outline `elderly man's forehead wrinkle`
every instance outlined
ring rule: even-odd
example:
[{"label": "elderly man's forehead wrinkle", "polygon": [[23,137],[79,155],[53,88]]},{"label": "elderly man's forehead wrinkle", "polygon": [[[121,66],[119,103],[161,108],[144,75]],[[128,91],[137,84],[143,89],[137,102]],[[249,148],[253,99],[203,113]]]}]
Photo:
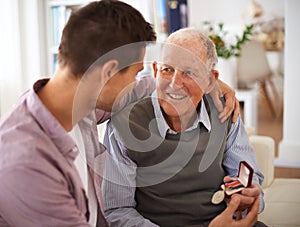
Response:
[{"label": "elderly man's forehead wrinkle", "polygon": [[163,59],[162,63],[165,64],[172,66],[183,71],[188,71],[199,72],[204,67],[200,66],[203,64],[197,59],[187,59],[178,57],[170,56],[166,56]]},{"label": "elderly man's forehead wrinkle", "polygon": [[163,46],[163,54],[162,58],[166,58],[163,60],[176,60],[171,58],[179,58],[180,60],[180,62],[185,61],[185,65],[186,63],[195,64],[202,64],[206,65],[206,60],[207,62],[206,56],[199,52],[193,51],[192,52],[191,47],[187,48],[188,47],[183,47],[168,43]]}]

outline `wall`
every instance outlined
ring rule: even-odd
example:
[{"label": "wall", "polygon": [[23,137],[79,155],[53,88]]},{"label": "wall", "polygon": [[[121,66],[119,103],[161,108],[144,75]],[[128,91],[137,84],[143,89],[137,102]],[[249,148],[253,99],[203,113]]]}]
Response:
[{"label": "wall", "polygon": [[43,47],[46,43],[43,36],[45,33],[40,31],[46,26],[41,23],[43,17],[40,16],[44,11],[42,3],[45,1],[35,0],[12,0],[8,1],[1,1],[1,6],[2,12],[0,15],[0,30],[1,28],[0,45],[1,52],[0,59],[0,117],[10,109],[20,95],[27,89],[31,87],[32,82],[45,74],[45,64],[46,60]]},{"label": "wall", "polygon": [[19,29],[18,1],[14,0],[9,1],[2,1],[1,7],[2,11],[0,15],[0,27],[1,31],[0,42],[0,48],[1,52],[0,59],[0,116],[10,107],[20,93],[22,89],[21,64],[20,44]]},{"label": "wall", "polygon": [[299,114],[300,110],[299,93],[298,95],[300,80],[299,70],[300,36],[299,28],[300,14],[299,15],[300,7],[300,0],[285,0],[286,7],[285,14],[286,15],[285,20],[285,57],[284,82],[284,104],[283,127],[283,139],[280,144],[279,149],[279,157],[275,161],[276,166],[288,166],[300,168],[300,127]]},{"label": "wall", "polygon": [[[243,26],[244,22],[248,22],[247,16],[248,10],[252,0],[228,0],[224,1],[216,0],[188,0],[189,8],[189,22],[190,26],[199,26],[202,21],[209,20],[217,22],[222,22],[238,27]],[[264,9],[263,19],[269,19],[275,16],[280,17],[284,17],[284,1],[280,0],[256,0]]]}]

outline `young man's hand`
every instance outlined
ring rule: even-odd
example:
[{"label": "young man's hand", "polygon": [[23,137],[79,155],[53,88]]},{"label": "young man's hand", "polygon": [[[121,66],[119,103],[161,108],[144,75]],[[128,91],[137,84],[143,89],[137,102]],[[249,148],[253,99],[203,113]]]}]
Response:
[{"label": "young man's hand", "polygon": [[[232,120],[233,124],[237,119],[240,112],[240,109],[239,102],[236,98],[234,89],[233,89],[226,84],[220,80],[217,80],[217,82],[214,88],[210,93],[216,107],[220,113],[219,118],[223,123],[234,111],[233,115]],[[225,100],[225,107],[223,107],[221,100],[220,102],[220,97],[221,97],[224,96]]]},{"label": "young man's hand", "polygon": [[222,213],[215,217],[211,223],[210,222],[209,227],[218,227],[222,226],[223,227],[252,227],[257,222],[258,216],[259,203],[259,199],[255,199],[255,200],[251,207],[249,207],[248,212],[245,218],[242,218],[239,214],[235,220],[233,217],[234,213],[238,210],[238,208],[240,205],[240,198],[236,197],[233,197],[228,205],[228,206]]}]

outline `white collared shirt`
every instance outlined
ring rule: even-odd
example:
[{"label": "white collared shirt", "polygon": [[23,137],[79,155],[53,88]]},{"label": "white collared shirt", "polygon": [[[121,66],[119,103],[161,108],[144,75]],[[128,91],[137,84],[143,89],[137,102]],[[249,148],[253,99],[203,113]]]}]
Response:
[{"label": "white collared shirt", "polygon": [[[173,130],[172,130],[165,120],[165,119],[160,108],[156,91],[152,94],[151,98],[152,104],[154,108],[154,111],[155,117],[158,123],[158,129],[160,134],[164,139],[167,133],[172,134],[176,134],[178,133]],[[198,113],[197,117],[194,122],[192,126],[185,130],[185,132],[190,131],[198,127],[199,123],[203,123],[203,124],[210,133],[211,127],[211,125],[208,113],[206,108],[204,104],[203,106],[203,101],[201,101],[200,106],[201,104],[200,110]]]}]

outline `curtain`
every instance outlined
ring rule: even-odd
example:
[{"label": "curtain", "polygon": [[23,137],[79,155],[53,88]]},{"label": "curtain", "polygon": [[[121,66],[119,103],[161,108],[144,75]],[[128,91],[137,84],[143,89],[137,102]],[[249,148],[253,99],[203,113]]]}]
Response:
[{"label": "curtain", "polygon": [[41,24],[45,21],[45,15],[44,0],[8,0],[10,1],[0,0],[1,5],[0,24],[0,48],[1,52],[0,57],[0,117],[10,109],[20,95],[31,86],[32,82],[42,76],[46,76],[46,56],[47,50],[45,30],[41,29],[45,27],[45,24]]}]

